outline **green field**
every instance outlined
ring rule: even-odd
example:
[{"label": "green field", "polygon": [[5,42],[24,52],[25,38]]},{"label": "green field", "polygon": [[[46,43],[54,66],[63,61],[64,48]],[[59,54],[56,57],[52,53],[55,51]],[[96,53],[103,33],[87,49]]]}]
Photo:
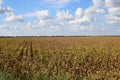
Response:
[{"label": "green field", "polygon": [[120,37],[41,37],[37,38],[33,37],[34,38],[0,38],[0,80],[120,80]]}]

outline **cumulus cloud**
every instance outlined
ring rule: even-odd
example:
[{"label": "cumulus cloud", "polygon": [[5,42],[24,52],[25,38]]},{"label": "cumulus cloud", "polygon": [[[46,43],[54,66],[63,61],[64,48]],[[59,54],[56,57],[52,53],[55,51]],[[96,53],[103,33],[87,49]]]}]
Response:
[{"label": "cumulus cloud", "polygon": [[69,22],[71,25],[79,24],[82,25],[88,25],[90,21],[90,19],[88,17],[84,16],[84,17],[79,19],[75,19]]},{"label": "cumulus cloud", "polygon": [[5,24],[1,25],[0,24],[0,29],[4,30],[2,29],[6,30],[9,30],[9,28],[10,30],[9,25]]},{"label": "cumulus cloud", "polygon": [[46,0],[44,1],[50,4],[54,7],[57,8],[62,8],[63,7],[70,2],[79,2],[81,0]]},{"label": "cumulus cloud", "polygon": [[72,29],[72,31],[75,31],[86,30],[86,27],[84,26],[73,26]]},{"label": "cumulus cloud", "polygon": [[41,26],[45,26],[47,24],[45,20],[39,20],[38,24]]},{"label": "cumulus cloud", "polygon": [[9,7],[2,7],[3,0],[0,0],[0,14],[5,14],[6,16],[6,17],[5,21],[9,21],[10,22],[14,21],[23,22],[24,20],[24,16],[22,15],[15,15],[14,10],[13,8]]},{"label": "cumulus cloud", "polygon": [[95,6],[91,6],[84,11],[80,8],[77,8],[75,14],[77,15],[73,18],[75,19],[69,22],[71,25],[78,25],[79,23],[79,26],[88,25],[90,25],[88,24],[95,21],[95,20],[94,16],[104,13],[104,9],[98,8],[96,8]]},{"label": "cumulus cloud", "polygon": [[83,12],[82,8],[77,8],[75,14],[74,20],[70,20],[72,21],[68,22],[72,25],[79,25],[77,24],[83,25],[87,25],[89,22],[89,18],[85,15],[84,14],[84,10]]},{"label": "cumulus cloud", "polygon": [[14,9],[10,7],[5,8],[0,6],[0,14],[2,14],[12,12],[14,11]]},{"label": "cumulus cloud", "polygon": [[38,29],[39,28],[38,24],[32,23],[33,22],[28,22],[26,25],[26,27],[30,29],[34,29],[37,28]]},{"label": "cumulus cloud", "polygon": [[98,7],[102,7],[106,4],[105,3],[104,4],[105,0],[93,0],[93,4]]},{"label": "cumulus cloud", "polygon": [[24,16],[22,15],[16,15],[13,13],[9,13],[11,14],[7,14],[7,16],[5,20],[6,21],[10,22],[14,21],[23,22],[24,20]]},{"label": "cumulus cloud", "polygon": [[117,7],[120,7],[120,0],[105,0],[105,3],[108,8],[115,7],[113,8]]},{"label": "cumulus cloud", "polygon": [[30,22],[29,22],[25,25],[29,28],[32,28],[33,24]]},{"label": "cumulus cloud", "polygon": [[110,15],[105,15],[105,18],[108,23],[119,23],[120,21],[120,17],[119,17],[109,14]]},{"label": "cumulus cloud", "polygon": [[108,11],[110,14],[114,15],[119,17],[120,16],[120,12],[118,11],[120,11],[120,7],[116,7],[118,8],[109,8]]},{"label": "cumulus cloud", "polygon": [[[90,6],[85,9],[84,9],[81,7],[77,8],[75,12],[69,13],[72,11],[68,10],[64,10],[64,8],[63,8],[66,4],[71,2],[74,1],[80,1],[78,0],[46,0],[44,1],[48,2],[53,5],[62,8],[62,10],[60,9],[55,9],[57,10],[56,15],[52,16],[49,12],[49,10],[41,10],[35,11],[31,13],[18,15],[13,11],[15,10],[9,7],[5,8],[1,6],[0,9],[0,14],[4,14],[6,15],[6,19],[5,20],[7,24],[7,21],[13,26],[14,30],[18,31],[23,34],[29,34],[27,35],[33,34],[37,35],[44,34],[51,35],[48,33],[53,32],[53,34],[55,30],[56,34],[58,32],[63,32],[63,34],[67,33],[73,34],[69,31],[84,32],[88,31],[95,32],[103,32],[107,29],[103,27],[105,26],[96,26],[102,23],[100,22],[96,21],[99,20],[96,18],[102,17],[100,18],[104,17],[108,23],[119,23],[120,21],[120,12],[119,14],[120,8],[120,4],[118,4],[120,0],[91,0],[93,1],[93,5]],[[5,26],[1,25],[0,28],[2,30],[9,30],[10,27],[3,25]],[[22,22],[26,19],[26,17],[28,21],[23,23],[15,24],[13,25],[12,21]],[[104,11],[107,9],[103,9],[106,7],[108,9],[108,13]],[[0,0],[0,4],[2,5],[2,0]],[[36,20],[36,22],[33,21]],[[29,20],[30,17],[30,22]],[[101,22],[103,23],[104,21]],[[105,19],[101,19],[103,20]],[[104,13],[106,14],[103,14]],[[98,23],[95,23],[96,22]]]},{"label": "cumulus cloud", "polygon": [[15,30],[19,30],[20,29],[18,25],[15,25],[14,28]]},{"label": "cumulus cloud", "polygon": [[23,15],[26,17],[33,17],[34,16],[40,19],[47,19],[51,18],[51,17],[48,10],[40,10],[32,13],[30,13]]},{"label": "cumulus cloud", "polygon": [[40,10],[42,11],[38,11],[34,14],[40,19],[49,19],[50,17],[49,11],[47,10]]},{"label": "cumulus cloud", "polygon": [[0,0],[0,7],[2,5],[3,1],[4,0]]},{"label": "cumulus cloud", "polygon": [[58,0],[60,1],[56,0],[46,0],[46,2],[51,3],[55,5],[59,5],[61,7],[65,5],[67,3],[71,1],[69,0]]},{"label": "cumulus cloud", "polygon": [[99,17],[97,16],[99,16],[105,12],[104,9],[96,7],[97,6],[91,6],[87,8],[84,12],[84,16],[88,18],[89,20],[89,22],[96,22],[94,21],[99,20]]},{"label": "cumulus cloud", "polygon": [[58,19],[63,20],[70,20],[74,18],[72,16],[69,12],[69,10],[65,11],[67,12],[63,11],[58,11],[56,14]]},{"label": "cumulus cloud", "polygon": [[41,10],[31,13],[26,14],[23,16],[27,18],[32,17],[36,17],[37,19],[36,23],[28,23],[27,27],[28,26],[32,27],[30,28],[34,28],[38,27],[39,28],[43,27],[47,27],[55,23],[54,22],[55,19],[52,19],[54,18],[50,15],[48,10]]},{"label": "cumulus cloud", "polygon": [[0,0],[0,14],[2,14],[12,12],[14,11],[14,9],[10,7],[2,7],[3,1],[4,0]]},{"label": "cumulus cloud", "polygon": [[69,23],[72,27],[73,32],[74,31],[78,31],[83,30],[81,31],[88,30],[90,31],[91,29],[91,27],[88,27],[94,24],[91,24],[95,22],[100,19],[97,19],[99,15],[104,13],[105,12],[104,9],[103,9],[99,7],[95,7],[98,5],[99,6],[103,4],[97,4],[97,1],[95,4],[91,6],[84,10],[81,8],[77,8],[75,12],[74,20],[69,21]]},{"label": "cumulus cloud", "polygon": [[85,15],[91,16],[92,15],[100,14],[104,13],[104,9],[98,8],[95,7],[95,6],[91,6],[85,10]]},{"label": "cumulus cloud", "polygon": [[76,18],[80,18],[83,17],[83,9],[81,8],[77,8],[76,13],[75,11]]},{"label": "cumulus cloud", "polygon": [[50,26],[50,29],[58,31],[60,30],[60,26]]},{"label": "cumulus cloud", "polygon": [[119,13],[120,9],[120,0],[106,0],[105,2],[106,6],[108,9],[109,14],[104,16],[106,17],[105,18],[108,23],[113,23],[120,22],[120,11]]}]

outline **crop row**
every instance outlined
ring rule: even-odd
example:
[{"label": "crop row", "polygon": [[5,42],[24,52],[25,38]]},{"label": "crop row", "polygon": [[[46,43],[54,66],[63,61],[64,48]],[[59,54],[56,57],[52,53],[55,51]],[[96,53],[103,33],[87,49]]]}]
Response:
[{"label": "crop row", "polygon": [[0,41],[0,80],[119,80],[120,78],[120,46],[119,48],[120,42],[120,38],[118,37],[56,37],[44,37],[40,38],[1,38]]}]

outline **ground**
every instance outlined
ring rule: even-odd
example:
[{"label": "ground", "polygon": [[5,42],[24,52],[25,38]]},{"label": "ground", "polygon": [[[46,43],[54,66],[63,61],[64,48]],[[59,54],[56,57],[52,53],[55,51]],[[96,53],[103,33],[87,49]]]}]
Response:
[{"label": "ground", "polygon": [[0,38],[0,80],[120,80],[120,37],[33,37],[25,38],[20,37],[22,38]]}]

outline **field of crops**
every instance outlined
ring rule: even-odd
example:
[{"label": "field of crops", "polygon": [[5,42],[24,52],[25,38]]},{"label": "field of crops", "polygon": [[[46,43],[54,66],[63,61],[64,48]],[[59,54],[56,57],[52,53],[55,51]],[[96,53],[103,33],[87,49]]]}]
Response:
[{"label": "field of crops", "polygon": [[41,37],[39,38],[0,38],[0,80],[120,80],[120,37]]}]

